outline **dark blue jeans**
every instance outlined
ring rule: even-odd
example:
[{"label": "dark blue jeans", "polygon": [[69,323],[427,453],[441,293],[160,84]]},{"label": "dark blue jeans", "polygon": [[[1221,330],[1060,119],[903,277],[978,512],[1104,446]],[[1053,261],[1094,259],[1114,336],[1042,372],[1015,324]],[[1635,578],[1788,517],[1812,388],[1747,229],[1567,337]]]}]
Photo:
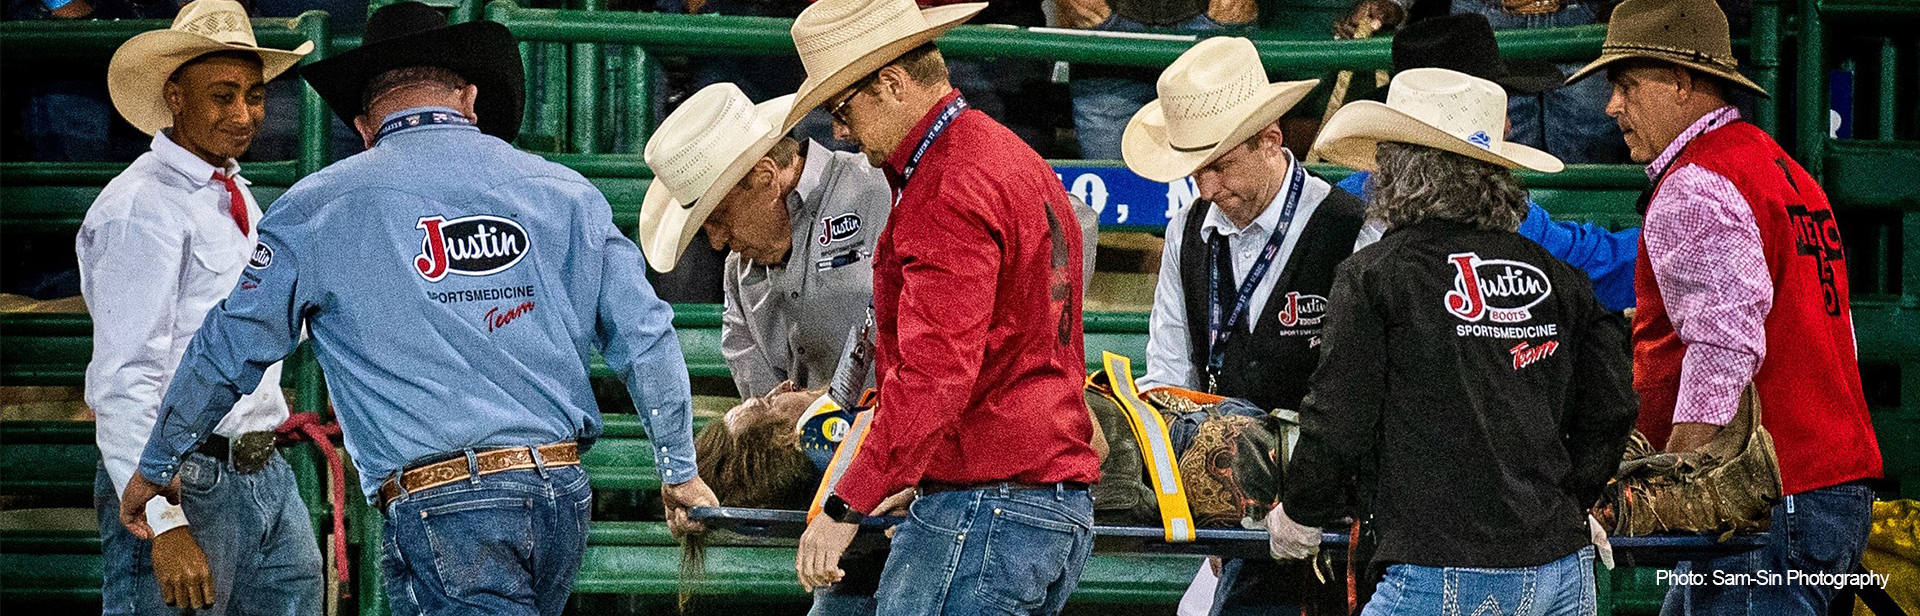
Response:
[{"label": "dark blue jeans", "polygon": [[125,529],[119,520],[120,499],[106,470],[102,466],[97,469],[95,488],[95,504],[100,534],[103,561],[102,616],[172,616],[180,611],[165,604],[152,568],[151,541],[138,539]]},{"label": "dark blue jeans", "polygon": [[1087,490],[1065,488],[1023,489],[1004,487],[939,492],[922,496],[910,506],[908,519],[897,527],[876,596],[878,613],[894,616],[1005,614],[1046,615],[1059,613],[1076,587],[1093,547],[1093,505]]},{"label": "dark blue jeans", "polygon": [[[1845,574],[1852,572],[1863,554],[1871,527],[1872,490],[1861,483],[1850,483],[1790,495],[1773,508],[1768,546],[1757,551],[1700,562],[1680,563],[1675,573],[1700,572],[1707,584],[1676,584],[1670,588],[1661,611],[1663,616],[1823,616],[1838,590],[1832,587],[1804,585],[1785,579],[1789,571]],[[1716,585],[1715,580],[1743,579],[1729,576],[1745,573],[1760,582],[1735,585]]]},{"label": "dark blue jeans", "polygon": [[578,465],[501,472],[399,496],[386,506],[381,566],[391,614],[401,616],[420,614],[491,616],[531,615],[557,616],[563,612],[582,562],[592,501],[586,472]]},{"label": "dark blue jeans", "polygon": [[1590,545],[1550,563],[1532,567],[1508,568],[1431,567],[1403,564],[1390,565],[1363,612],[1363,616],[1594,616],[1597,610],[1594,563],[1595,551]]},{"label": "dark blue jeans", "polygon": [[[1616,121],[1604,113],[1612,89],[1602,73],[1570,85],[1531,95],[1511,94],[1509,98],[1509,118],[1512,124],[1507,140],[1547,151],[1567,163],[1628,163],[1624,139]],[[1598,24],[1595,2],[1569,2],[1558,12],[1542,15],[1518,15],[1506,13],[1497,6],[1499,0],[1452,0],[1453,13],[1478,13],[1486,17],[1495,30],[1531,29]],[[1585,63],[1559,64],[1562,75],[1569,75]]]},{"label": "dark blue jeans", "polygon": [[323,611],[323,564],[308,509],[299,497],[296,480],[289,464],[277,453],[263,469],[243,475],[226,462],[196,452],[186,457],[179,468],[182,509],[194,529],[194,537],[205,554],[215,582],[215,606],[197,614],[302,616]]}]

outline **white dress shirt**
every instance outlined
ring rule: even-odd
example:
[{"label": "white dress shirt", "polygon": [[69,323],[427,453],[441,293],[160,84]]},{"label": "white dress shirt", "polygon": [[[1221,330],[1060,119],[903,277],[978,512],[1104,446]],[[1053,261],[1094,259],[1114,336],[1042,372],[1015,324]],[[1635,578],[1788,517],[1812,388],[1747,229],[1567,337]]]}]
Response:
[{"label": "white dress shirt", "polygon": [[[1204,389],[1202,377],[1193,363],[1186,308],[1186,293],[1179,267],[1187,217],[1193,215],[1194,205],[1189,204],[1170,216],[1150,317],[1146,375],[1138,381],[1141,390],[1164,386]],[[1267,208],[1244,228],[1236,225],[1219,208],[1208,205],[1201,228],[1202,238],[1218,234],[1225,238],[1232,257],[1231,265],[1235,289],[1251,268],[1280,221],[1291,182],[1291,169]],[[1248,300],[1247,332],[1257,330],[1260,313],[1285,268],[1302,232],[1320,203],[1334,190],[1325,180],[1308,174],[1293,220],[1282,231],[1285,235],[1274,261]],[[1380,228],[1364,225],[1354,246],[1355,251],[1380,238]],[[1289,155],[1289,165],[1299,163]]]},{"label": "white dress shirt", "polygon": [[[82,292],[93,321],[93,354],[85,374],[85,400],[96,415],[96,441],[117,493],[125,491],[155,423],[162,398],[185,349],[209,309],[228,296],[249,264],[261,211],[232,160],[221,171],[235,178],[246,198],[250,230],[244,234],[230,215],[230,197],[224,183],[213,179],[216,168],[173,142],[163,131],[154,138],[150,149],[107,185],[89,209],[76,239]],[[243,397],[214,432],[231,437],[254,431],[273,430],[288,417],[287,405],[279,386],[281,367],[278,362],[268,368],[261,382],[269,385]],[[156,498],[148,503],[147,518],[156,535],[188,523],[178,507]]]}]

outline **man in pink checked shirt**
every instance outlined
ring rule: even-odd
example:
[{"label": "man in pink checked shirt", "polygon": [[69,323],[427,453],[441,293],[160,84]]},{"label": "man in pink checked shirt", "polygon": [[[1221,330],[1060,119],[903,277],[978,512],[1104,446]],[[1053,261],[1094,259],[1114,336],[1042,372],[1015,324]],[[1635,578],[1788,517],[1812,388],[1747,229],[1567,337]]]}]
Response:
[{"label": "man in pink checked shirt", "polygon": [[1712,0],[1629,0],[1614,10],[1602,56],[1572,77],[1577,80],[1606,67],[1613,92],[1606,112],[1619,122],[1634,160],[1647,163],[1654,185],[1642,209],[1645,219],[1635,282],[1638,308],[1633,325],[1636,388],[1642,398],[1638,426],[1654,444],[1672,451],[1698,449],[1732,419],[1742,390],[1752,381],[1761,396],[1762,421],[1776,443],[1785,499],[1773,509],[1769,545],[1751,554],[1681,564],[1679,570],[1706,573],[1782,573],[1785,584],[1674,586],[1668,593],[1662,614],[1824,614],[1836,590],[1797,583],[1791,573],[1851,573],[1865,547],[1873,492],[1864,482],[1881,476],[1881,461],[1859,380],[1843,245],[1825,191],[1770,138],[1725,101],[1732,88],[1767,94],[1736,71],[1725,17]]}]

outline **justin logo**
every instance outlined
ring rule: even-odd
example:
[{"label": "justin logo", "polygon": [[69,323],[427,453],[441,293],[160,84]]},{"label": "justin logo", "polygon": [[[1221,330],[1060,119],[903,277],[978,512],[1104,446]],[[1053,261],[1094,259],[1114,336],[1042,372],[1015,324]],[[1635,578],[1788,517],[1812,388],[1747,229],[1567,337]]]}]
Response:
[{"label": "justin logo", "polygon": [[1531,264],[1509,260],[1483,260],[1475,253],[1458,253],[1449,255],[1448,260],[1455,268],[1454,289],[1444,294],[1445,307],[1450,314],[1469,322],[1478,322],[1484,318],[1497,323],[1517,323],[1529,320],[1532,316],[1529,310],[1551,295],[1551,284],[1544,272]]},{"label": "justin logo", "polygon": [[1327,302],[1325,297],[1317,295],[1304,295],[1297,292],[1288,292],[1285,297],[1285,303],[1278,313],[1279,324],[1286,327],[1309,327],[1319,325],[1324,318]]},{"label": "justin logo", "polygon": [[862,225],[861,218],[856,214],[849,213],[833,217],[821,219],[822,231],[816,239],[819,245],[826,246],[836,242],[848,240],[858,236]]},{"label": "justin logo", "polygon": [[451,273],[472,276],[486,276],[509,269],[520,261],[531,247],[530,236],[519,224],[509,219],[486,215],[476,215],[449,220],[436,216],[419,218],[417,228],[425,231],[420,254],[415,259],[416,270],[429,282],[438,282]]}]

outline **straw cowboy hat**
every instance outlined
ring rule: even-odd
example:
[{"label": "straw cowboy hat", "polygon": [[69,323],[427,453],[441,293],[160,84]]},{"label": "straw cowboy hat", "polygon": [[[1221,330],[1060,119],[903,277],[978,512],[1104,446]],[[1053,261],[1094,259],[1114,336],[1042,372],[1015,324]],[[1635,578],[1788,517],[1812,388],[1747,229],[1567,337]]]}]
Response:
[{"label": "straw cowboy hat", "polygon": [[1566,82],[1578,81],[1613,63],[1630,58],[1644,58],[1668,62],[1711,75],[1765,97],[1770,96],[1764,89],[1739,73],[1731,44],[1727,18],[1714,0],[1628,0],[1614,9],[1608,23],[1608,30],[1600,57],[1573,74]]},{"label": "straw cowboy hat", "polygon": [[257,53],[261,60],[263,80],[271,80],[293,66],[315,46],[310,40],[292,51],[258,47],[245,7],[233,0],[196,0],[183,7],[168,29],[145,32],[131,38],[118,48],[110,61],[108,77],[109,94],[118,112],[138,129],[150,135],[172,125],[172,116],[163,96],[164,86],[180,66],[195,58],[212,52],[235,51]]},{"label": "straw cowboy hat", "polygon": [[663,273],[672,271],[702,223],[727,194],[786,132],[781,125],[792,106],[794,95],[783,96],[756,105],[733,83],[717,83],[704,88],[687,99],[658,126],[644,149],[644,158],[655,175],[644,196],[638,224],[639,244],[651,268]]},{"label": "straw cowboy hat", "polygon": [[524,76],[519,46],[505,26],[493,21],[476,21],[448,26],[445,14],[422,3],[409,1],[385,5],[368,17],[361,47],[303,66],[301,74],[328,105],[351,128],[355,118],[367,111],[363,108],[365,88],[373,78],[389,70],[410,67],[437,67],[450,70],[480,89],[475,106],[480,131],[510,142],[517,137],[521,125],[524,96]]},{"label": "straw cowboy hat", "polygon": [[1396,142],[1430,147],[1510,168],[1521,167],[1551,173],[1562,171],[1564,164],[1552,155],[1524,145],[1507,142],[1504,138],[1508,107],[1505,91],[1496,82],[1437,67],[1403,70],[1391,81],[1387,102],[1355,101],[1339,109],[1321,130],[1313,149],[1329,161],[1357,169],[1374,170],[1376,145],[1381,142]]},{"label": "straw cowboy hat", "polygon": [[1306,96],[1320,81],[1314,80],[1270,83],[1254,44],[1244,37],[1213,37],[1201,41],[1172,62],[1156,81],[1159,98],[1146,104],[1132,116],[1122,135],[1122,156],[1128,167],[1140,176],[1161,183],[1185,178],[1274,122]]},{"label": "straw cowboy hat", "polygon": [[988,6],[986,2],[951,4],[920,10],[912,0],[818,0],[797,16],[790,33],[807,75],[795,95],[795,102],[781,128],[792,128],[809,112],[833,96],[907,52],[932,40],[975,15]]}]

